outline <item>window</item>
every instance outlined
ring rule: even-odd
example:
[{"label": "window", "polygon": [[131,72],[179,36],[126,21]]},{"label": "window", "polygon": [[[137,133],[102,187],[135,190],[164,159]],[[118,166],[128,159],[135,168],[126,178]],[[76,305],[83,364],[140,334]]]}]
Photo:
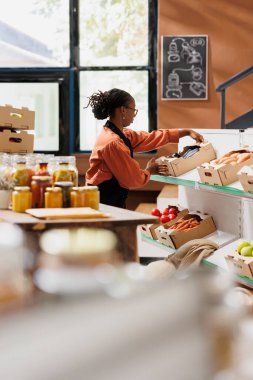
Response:
[{"label": "window", "polygon": [[[157,0],[40,0],[8,0],[0,16],[0,43],[1,47],[0,66],[0,105],[10,104],[17,108],[25,106],[35,111],[35,150],[64,154],[91,150],[95,140],[103,125],[103,121],[97,122],[90,109],[85,109],[90,95],[99,90],[107,90],[114,87],[121,88],[131,93],[135,98],[139,112],[132,127],[134,129],[151,130],[156,128],[156,50]],[[13,8],[18,16],[13,18]]]}]

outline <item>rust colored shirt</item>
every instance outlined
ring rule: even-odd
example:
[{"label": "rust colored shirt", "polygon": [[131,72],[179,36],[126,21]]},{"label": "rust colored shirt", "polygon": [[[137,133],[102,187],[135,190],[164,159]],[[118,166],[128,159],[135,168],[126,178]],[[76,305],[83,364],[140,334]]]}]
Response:
[{"label": "rust colored shirt", "polygon": [[[97,185],[112,178],[113,175],[118,181],[120,186],[128,189],[141,188],[149,181],[150,175],[149,171],[141,169],[140,165],[135,159],[131,157],[129,149],[118,135],[114,133],[107,127],[104,127],[97,139],[89,160],[90,166],[86,173],[86,183],[93,185]],[[130,141],[134,152],[147,152],[156,149],[165,145],[168,143],[177,143],[179,139],[179,131],[176,129],[161,129],[149,133],[144,131],[134,131],[130,129],[124,128],[123,132]]]}]

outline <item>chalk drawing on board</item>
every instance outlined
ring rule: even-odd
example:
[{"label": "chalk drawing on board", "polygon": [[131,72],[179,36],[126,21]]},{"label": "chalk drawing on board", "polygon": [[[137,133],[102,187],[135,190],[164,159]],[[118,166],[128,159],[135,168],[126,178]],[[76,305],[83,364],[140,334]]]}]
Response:
[{"label": "chalk drawing on board", "polygon": [[162,36],[162,99],[167,100],[207,100],[207,36]]}]

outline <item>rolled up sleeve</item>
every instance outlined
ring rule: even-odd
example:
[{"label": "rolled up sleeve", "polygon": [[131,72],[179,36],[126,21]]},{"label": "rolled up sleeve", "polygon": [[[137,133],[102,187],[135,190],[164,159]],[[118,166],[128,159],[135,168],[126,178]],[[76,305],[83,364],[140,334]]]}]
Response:
[{"label": "rolled up sleeve", "polygon": [[179,139],[179,129],[162,129],[150,132],[140,131],[135,131],[128,129],[124,129],[124,133],[130,140],[133,148],[135,152],[147,152],[161,147],[169,143],[178,143]]},{"label": "rolled up sleeve", "polygon": [[150,178],[150,172],[146,170],[141,169],[139,163],[132,158],[129,154],[129,149],[125,146],[123,142],[117,141],[118,142],[113,142],[106,147],[103,152],[103,158],[108,168],[113,175],[118,181],[121,186],[128,189],[131,188],[140,188],[146,185]]}]

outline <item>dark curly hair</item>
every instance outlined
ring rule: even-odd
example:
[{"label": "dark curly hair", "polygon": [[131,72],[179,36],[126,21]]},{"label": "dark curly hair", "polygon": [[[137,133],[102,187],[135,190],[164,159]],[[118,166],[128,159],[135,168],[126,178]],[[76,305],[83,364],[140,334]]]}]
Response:
[{"label": "dark curly hair", "polygon": [[130,101],[134,98],[127,92],[116,88],[104,92],[100,91],[94,93],[88,98],[89,100],[88,104],[85,108],[91,106],[94,115],[96,119],[101,120],[105,119],[109,116],[111,116],[116,108],[123,106],[128,106]]}]

